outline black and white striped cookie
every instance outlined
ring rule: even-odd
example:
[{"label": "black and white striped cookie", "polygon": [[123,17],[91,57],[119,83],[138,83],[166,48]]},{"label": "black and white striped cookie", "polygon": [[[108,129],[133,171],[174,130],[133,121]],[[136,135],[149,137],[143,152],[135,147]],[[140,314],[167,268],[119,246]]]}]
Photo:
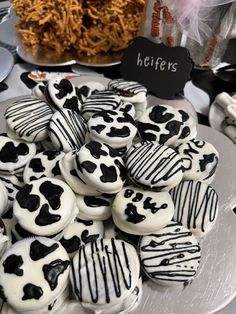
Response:
[{"label": "black and white striped cookie", "polygon": [[164,190],[168,190],[177,185],[182,180],[183,176],[182,163],[181,159],[177,153],[171,148],[165,145],[160,145],[156,142],[143,141],[143,142],[138,143],[131,146],[126,155],[125,165],[127,172],[128,176],[133,183],[141,187],[152,189],[159,191]]},{"label": "black and white striped cookie", "polygon": [[34,97],[26,96],[12,103],[6,110],[5,115],[6,122],[7,128],[7,132],[9,136],[14,138],[23,140],[29,142],[36,142],[44,140],[48,137],[48,129],[49,121],[53,113],[53,112],[49,105],[45,102]]},{"label": "black and white striped cookie", "polygon": [[182,224],[187,228],[191,230],[194,235],[199,236],[203,236],[210,231],[214,224],[216,220],[219,206],[218,201],[218,196],[215,190],[210,186],[206,183],[198,181],[184,181],[174,188],[170,190],[170,194],[172,197],[175,206],[175,210],[173,219],[178,222]]},{"label": "black and white striped cookie", "polygon": [[167,226],[160,230],[151,234],[142,236],[140,240],[139,249],[139,253],[141,261],[141,266],[147,276],[152,280],[158,284],[168,286],[185,285],[191,282],[196,275],[199,266],[201,255],[201,250],[197,239],[192,235],[191,231],[180,224],[172,221]]},{"label": "black and white striped cookie", "polygon": [[50,138],[55,148],[55,149],[64,151],[65,152],[79,148],[83,145],[85,141],[85,137],[87,130],[87,126],[84,120],[79,113],[68,109],[63,109],[56,111],[53,115],[50,120],[48,132]]},{"label": "black and white striped cookie", "polygon": [[76,89],[77,95],[82,105],[86,99],[86,98],[90,97],[93,93],[98,91],[102,91],[106,89],[104,85],[98,82],[94,81],[88,81],[88,82],[81,84],[77,86],[76,85]]}]

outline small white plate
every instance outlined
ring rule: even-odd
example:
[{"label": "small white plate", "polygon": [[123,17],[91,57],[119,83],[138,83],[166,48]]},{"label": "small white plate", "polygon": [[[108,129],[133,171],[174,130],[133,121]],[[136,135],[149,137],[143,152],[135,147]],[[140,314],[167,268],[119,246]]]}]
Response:
[{"label": "small white plate", "polygon": [[2,82],[8,75],[11,71],[14,64],[14,59],[12,55],[7,49],[0,47],[0,82]]}]

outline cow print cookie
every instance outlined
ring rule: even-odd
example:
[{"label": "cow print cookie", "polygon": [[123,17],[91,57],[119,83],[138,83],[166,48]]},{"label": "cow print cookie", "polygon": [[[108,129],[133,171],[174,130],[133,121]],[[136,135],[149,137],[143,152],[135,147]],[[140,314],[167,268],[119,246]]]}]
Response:
[{"label": "cow print cookie", "polygon": [[35,143],[28,143],[15,139],[13,139],[2,133],[1,135],[0,133],[0,173],[3,174],[11,174],[18,173],[22,172],[24,167],[29,160],[36,154],[36,147]]},{"label": "cow print cookie", "polygon": [[0,182],[2,182],[5,187],[7,191],[8,198],[7,209],[11,208],[13,204],[13,202],[17,193],[21,188],[24,184],[23,178],[22,175],[8,175],[0,174]]},{"label": "cow print cookie", "polygon": [[56,149],[61,150],[65,152],[79,148],[85,143],[85,137],[87,130],[87,126],[82,117],[78,113],[68,109],[62,109],[54,113],[50,120],[48,132],[50,138],[55,148]]},{"label": "cow print cookie", "polygon": [[141,187],[142,187],[159,191],[162,190],[168,190],[175,186],[182,180],[183,176],[182,166],[182,162],[178,154],[171,148],[165,145],[160,145],[156,142],[144,141],[131,146],[126,155],[125,164],[128,176],[132,182]]},{"label": "cow print cookie", "polygon": [[33,181],[23,186],[16,196],[16,198],[13,204],[13,212],[19,224],[26,230],[36,235],[48,236],[53,235],[59,232],[72,222],[78,213],[76,205],[76,201],[74,193],[66,183],[58,179],[45,177]]},{"label": "cow print cookie", "polygon": [[116,196],[112,205],[112,214],[113,220],[116,226],[123,231],[130,234],[141,235],[148,234],[152,232],[156,231],[166,226],[171,220],[174,214],[174,205],[170,195],[168,192],[157,192],[147,191],[131,186],[129,186],[122,189]]},{"label": "cow print cookie", "polygon": [[218,196],[215,190],[210,186],[206,183],[198,181],[184,181],[170,191],[170,195],[171,195],[175,206],[175,210],[173,219],[178,222],[182,224],[187,228],[191,230],[194,235],[199,237],[203,236],[210,231],[214,224],[216,220],[219,206],[218,201]]},{"label": "cow print cookie", "polygon": [[141,237],[139,247],[139,253],[141,261],[141,266],[147,276],[156,283],[161,285],[168,286],[187,285],[193,280],[197,272],[199,266],[201,254],[201,250],[197,240],[192,234],[191,231],[180,224],[172,221],[164,228],[149,235],[145,235]]},{"label": "cow print cookie", "polygon": [[[64,180],[71,188],[74,192],[83,195],[89,196],[100,195],[101,193],[84,182],[75,169],[75,164],[76,164],[75,160],[76,156],[76,150],[66,153],[65,156],[59,161],[59,165],[62,176]],[[90,219],[90,217],[87,218]]]},{"label": "cow print cookie", "polygon": [[218,152],[212,144],[208,142],[196,139],[193,139],[189,141],[178,146],[176,150],[182,160],[184,175],[183,179],[188,180],[203,181],[209,184],[214,180],[214,178],[218,164],[219,156]]},{"label": "cow print cookie", "polygon": [[63,230],[63,236],[60,240],[60,242],[66,250],[70,257],[73,257],[80,247],[82,245],[84,245],[92,241],[96,241],[98,239],[102,238],[104,234],[104,226],[102,221],[85,220],[81,220],[77,218],[77,219]]},{"label": "cow print cookie", "polygon": [[52,309],[55,310],[60,303],[60,298],[68,286],[70,265],[69,257],[66,251],[60,243],[44,237],[37,237],[35,238],[28,238],[17,242],[10,247],[4,254],[0,262],[1,292],[5,300],[16,312],[25,313],[37,311],[41,313],[49,313]]},{"label": "cow print cookie", "polygon": [[134,120],[130,115],[120,111],[112,111],[104,110],[94,114],[89,120],[87,125],[88,125],[89,138],[92,140],[107,144],[114,148],[121,148],[126,146],[132,143],[132,141],[135,136],[137,132],[137,128]]},{"label": "cow print cookie", "polygon": [[87,195],[85,196],[77,194],[76,196],[77,206],[79,210],[78,218],[79,217],[86,220],[89,219],[100,220],[104,220],[108,219],[111,215],[111,208],[115,195],[111,194],[104,194],[96,196],[89,196]]},{"label": "cow print cookie", "polygon": [[11,137],[23,140],[27,142],[36,142],[41,141],[48,137],[48,132],[47,132],[49,121],[53,113],[49,105],[45,102],[33,97],[27,96],[12,103],[6,110],[5,115],[6,122],[7,128],[7,132],[9,135]]},{"label": "cow print cookie", "polygon": [[47,100],[49,104],[57,110],[60,109],[66,108],[75,111],[79,112],[81,108],[81,104],[77,95],[77,90],[73,83],[68,80],[69,79],[59,77],[55,77],[55,78],[49,80],[47,84],[44,92]]},{"label": "cow print cookie", "polygon": [[124,184],[125,180],[125,170],[123,161],[121,157],[119,157],[117,152],[108,145],[94,141],[92,141],[82,146],[80,150],[76,152],[76,162],[75,167],[78,174],[86,183],[101,193],[115,193],[121,190]]},{"label": "cow print cookie", "polygon": [[[72,260],[72,265],[70,273],[70,278],[75,297],[84,307],[93,311],[94,312],[104,313],[104,311],[109,311],[106,313],[119,313],[125,310],[124,305],[126,299],[127,301],[138,284],[140,268],[139,259],[136,251],[133,246],[121,240],[109,239],[101,239],[89,243],[81,247]],[[114,306],[117,306],[116,311],[112,311]]]},{"label": "cow print cookie", "polygon": [[55,177],[59,179],[61,179],[61,173],[59,165],[59,161],[65,156],[65,153],[61,151],[51,150],[47,150],[42,152],[35,155],[26,165],[23,172],[23,178],[25,183],[29,183],[31,181],[44,177]]},{"label": "cow print cookie", "polygon": [[171,145],[177,140],[180,135],[182,123],[182,117],[178,110],[168,105],[155,105],[148,108],[138,120],[138,129],[140,136],[143,140],[154,141],[158,142],[160,144]]}]

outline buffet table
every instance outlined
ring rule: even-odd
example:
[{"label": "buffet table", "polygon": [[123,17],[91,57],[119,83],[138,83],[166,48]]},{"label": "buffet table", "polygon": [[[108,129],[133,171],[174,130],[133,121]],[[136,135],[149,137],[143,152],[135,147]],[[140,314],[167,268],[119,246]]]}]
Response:
[{"label": "buffet table", "polygon": [[[78,64],[56,67],[37,66],[32,64],[27,63],[18,56],[14,46],[0,42],[0,46],[8,49],[13,57],[13,64],[10,72],[0,83],[0,105],[7,102],[11,98],[31,94],[32,90],[36,84],[34,80],[29,78],[29,73],[33,71],[48,72],[46,73],[62,72],[76,76],[83,76],[104,77],[112,79],[120,77],[119,64],[111,66],[99,67],[83,66]],[[175,96],[179,99],[187,99],[193,106],[197,113],[199,124],[209,126],[208,114],[210,106],[213,102],[217,94],[223,92],[236,93],[236,75],[229,81],[223,80],[215,75],[214,71],[210,70],[201,70],[193,69],[191,73],[191,80],[186,85],[184,89],[180,94]],[[229,43],[228,48],[219,67],[222,67],[231,64],[236,64],[236,39],[231,39]],[[236,301],[233,301],[218,313],[223,314],[232,314],[236,312]],[[8,1],[0,1],[0,8],[4,6]],[[224,138],[224,136],[220,133],[220,140]],[[235,208],[231,208],[232,211],[236,212]],[[2,10],[2,16],[4,16],[4,10]],[[0,11],[0,20],[1,18],[1,9]],[[0,52],[0,60],[1,58],[1,50]],[[228,142],[230,140],[225,137]],[[166,313],[168,314],[175,314],[174,313]],[[202,314],[206,313],[198,313]]]}]

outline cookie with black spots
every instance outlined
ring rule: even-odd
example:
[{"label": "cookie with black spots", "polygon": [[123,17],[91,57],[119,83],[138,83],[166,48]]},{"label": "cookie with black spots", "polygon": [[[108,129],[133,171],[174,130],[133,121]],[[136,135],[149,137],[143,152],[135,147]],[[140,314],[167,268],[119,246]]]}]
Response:
[{"label": "cookie with black spots", "polygon": [[33,181],[28,184],[25,184],[17,194],[13,206],[14,214],[19,224],[27,231],[36,235],[49,236],[57,234],[64,229],[67,225],[71,223],[78,213],[74,192],[71,189],[66,183],[58,179],[44,177]]},{"label": "cookie with black spots", "polygon": [[64,157],[65,153],[61,151],[53,150],[46,150],[35,155],[26,165],[23,172],[23,178],[25,183],[29,183],[31,181],[44,177],[54,177],[60,179],[61,179],[61,174],[59,165],[59,161]]},{"label": "cookie with black spots", "polygon": [[[69,257],[66,251],[60,243],[51,239],[43,237],[37,237],[35,238],[29,238],[18,241],[7,250],[1,258],[0,265],[1,289],[7,302],[15,312],[27,313],[29,311],[35,312],[48,313],[48,307],[54,303],[54,310],[60,306],[65,299],[66,291],[69,281],[69,276],[70,264]],[[32,271],[37,275],[32,277]],[[14,293],[11,292],[14,286]]]},{"label": "cookie with black spots", "polygon": [[81,107],[81,103],[77,95],[77,91],[76,88],[73,83],[69,80],[65,78],[61,78],[59,76],[49,80],[47,84],[44,92],[47,100],[50,105],[57,110],[65,108],[71,110],[78,112],[80,111]]},{"label": "cookie with black spots", "polygon": [[88,124],[88,135],[90,140],[96,141],[107,144],[116,149],[122,148],[131,144],[137,132],[137,128],[134,120],[131,115],[121,111],[104,110],[94,114],[89,120],[87,126]]},{"label": "cookie with black spots", "polygon": [[178,146],[176,150],[182,160],[184,174],[183,179],[186,180],[203,181],[209,184],[214,180],[215,174],[218,166],[219,158],[219,154],[215,147],[211,143],[197,139],[193,139],[189,141]]},{"label": "cookie with black spots", "polygon": [[183,123],[182,117],[179,111],[175,108],[168,105],[155,105],[148,108],[141,116],[138,121],[138,129],[140,137],[144,140],[149,141],[155,141],[161,144],[170,145],[174,143],[179,137],[181,133],[181,127]]},{"label": "cookie with black spots", "polygon": [[83,104],[86,99],[91,96],[94,92],[98,91],[102,91],[105,90],[106,87],[102,84],[98,82],[94,81],[90,81],[86,82],[77,86],[76,87],[76,92],[78,97],[81,104]]},{"label": "cookie with black spots", "polygon": [[125,170],[123,161],[121,157],[117,156],[117,152],[108,145],[94,141],[92,141],[82,146],[80,150],[76,152],[76,156],[75,161],[76,161],[75,168],[79,176],[89,185],[97,190],[101,193],[115,193],[121,190],[124,184],[126,178],[125,175]]},{"label": "cookie with black spots", "polygon": [[[11,207],[12,209],[13,202],[17,193],[21,188],[24,184],[22,174],[20,174],[14,175],[16,174],[8,175],[0,174],[0,181],[5,187],[7,191],[8,200],[7,205],[7,209],[8,211]],[[1,197],[1,201],[2,200],[5,198]],[[0,207],[3,208],[5,208],[5,206]]]},{"label": "cookie with black spots", "polygon": [[76,149],[80,148],[85,142],[85,137],[87,130],[87,126],[84,120],[79,113],[73,111],[68,109],[61,109],[54,113],[50,120],[48,134],[53,144],[55,149],[60,150],[66,152]]},{"label": "cookie with black spots", "polygon": [[24,167],[29,160],[36,154],[36,147],[35,143],[28,143],[8,137],[6,134],[2,133],[1,135],[0,133],[0,174],[8,174],[8,175],[22,172]]},{"label": "cookie with black spots", "polygon": [[82,245],[84,245],[92,241],[96,241],[98,239],[102,238],[104,234],[104,226],[102,221],[84,220],[79,219],[77,218],[73,223],[66,227],[63,231],[63,236],[60,240],[60,242],[64,247],[71,258],[73,257],[80,247]]},{"label": "cookie with black spots", "polygon": [[48,137],[48,129],[49,121],[53,113],[51,107],[45,102],[34,97],[30,96],[26,96],[14,102],[6,109],[5,116],[7,128],[7,132],[9,136],[18,139],[31,143],[41,141]]},{"label": "cookie with black spots", "polygon": [[116,226],[121,230],[127,233],[137,235],[149,234],[162,228],[168,224],[173,217],[174,213],[174,204],[170,195],[168,192],[154,192],[141,189],[134,186],[127,186],[120,191],[116,196],[113,202],[112,207],[112,214],[113,220]]}]

